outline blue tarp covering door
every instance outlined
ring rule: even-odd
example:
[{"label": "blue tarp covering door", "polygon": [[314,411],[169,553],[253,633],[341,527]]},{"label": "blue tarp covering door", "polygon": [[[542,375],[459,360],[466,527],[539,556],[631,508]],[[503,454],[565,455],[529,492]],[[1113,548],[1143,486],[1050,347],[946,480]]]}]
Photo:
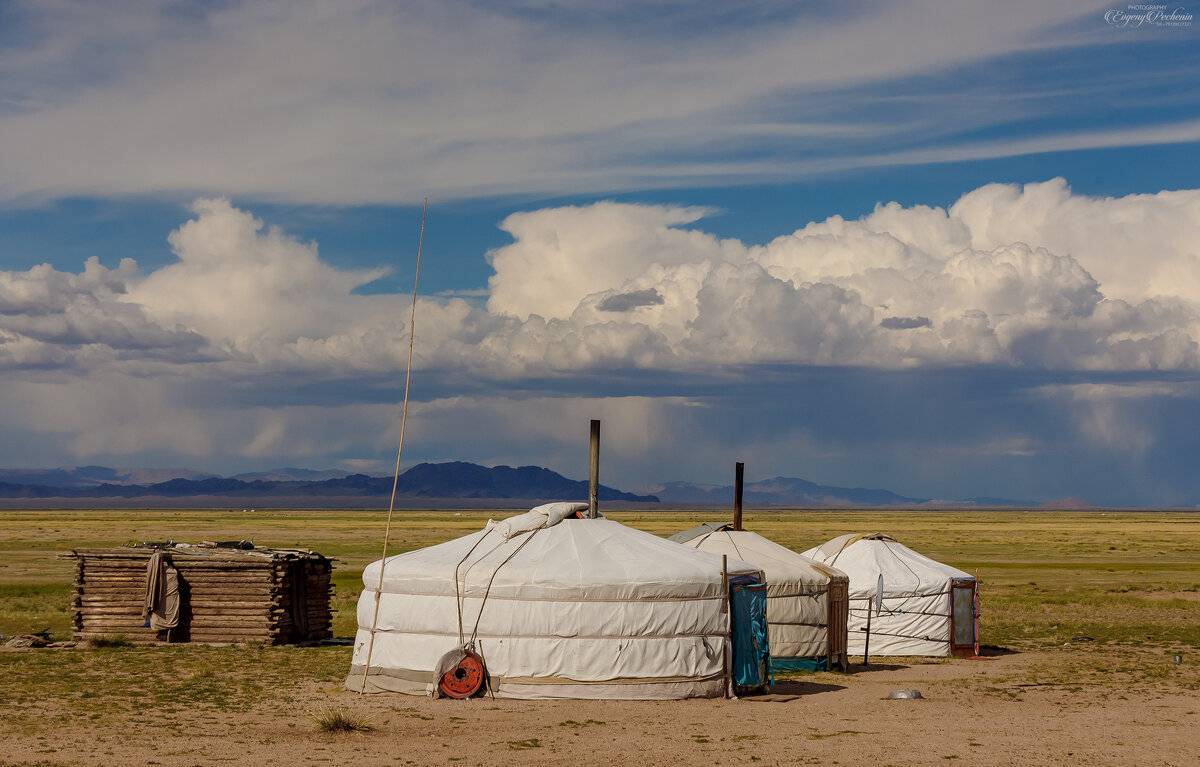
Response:
[{"label": "blue tarp covering door", "polygon": [[730,584],[732,620],[733,676],[734,685],[750,687],[760,687],[768,684],[769,662],[768,632],[766,618],[766,583],[735,581]]},{"label": "blue tarp covering door", "polygon": [[824,657],[798,658],[788,657],[779,658],[772,657],[770,663],[772,674],[776,672],[797,671],[823,671],[828,670],[828,659]]}]

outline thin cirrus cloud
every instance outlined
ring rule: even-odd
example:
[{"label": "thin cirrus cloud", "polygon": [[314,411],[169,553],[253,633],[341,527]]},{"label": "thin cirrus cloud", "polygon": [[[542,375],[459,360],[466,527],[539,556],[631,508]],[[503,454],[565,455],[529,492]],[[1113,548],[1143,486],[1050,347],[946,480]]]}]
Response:
[{"label": "thin cirrus cloud", "polygon": [[[72,195],[217,194],[306,203],[410,202],[427,193],[442,199],[517,193],[576,193],[787,177],[876,164],[936,162],[947,156],[995,156],[1072,145],[1072,133],[979,144],[957,134],[1003,124],[1019,111],[1008,98],[962,109],[950,98],[911,104],[897,113],[894,95],[936,75],[944,98],[979,88],[978,80],[938,74],[1007,57],[1022,59],[1131,43],[1135,37],[1106,35],[1095,3],[936,3],[842,4],[833,12],[795,4],[763,3],[733,14],[719,7],[672,3],[596,5],[579,3],[411,3],[270,0],[227,4],[131,3],[124,9],[83,2],[19,3],[6,11],[10,32],[0,43],[0,142],[24,149],[0,156],[0,198],[10,203]],[[1161,130],[1106,133],[1102,146],[1187,140]],[[1023,99],[1020,110],[1027,117],[1056,114],[1050,100]],[[936,153],[911,144],[936,133],[944,138]]]}]

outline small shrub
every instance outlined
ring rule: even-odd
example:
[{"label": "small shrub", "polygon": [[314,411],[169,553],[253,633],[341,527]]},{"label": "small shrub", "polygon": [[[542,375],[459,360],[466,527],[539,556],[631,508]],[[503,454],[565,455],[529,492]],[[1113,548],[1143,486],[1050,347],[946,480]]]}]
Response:
[{"label": "small shrub", "polygon": [[132,643],[127,639],[125,635],[99,635],[88,640],[92,648],[99,649],[115,649],[132,647]]},{"label": "small shrub", "polygon": [[317,712],[310,715],[313,720],[317,731],[327,733],[367,732],[374,729],[373,725],[365,718],[360,715],[346,710],[340,707],[329,707],[323,711]]}]

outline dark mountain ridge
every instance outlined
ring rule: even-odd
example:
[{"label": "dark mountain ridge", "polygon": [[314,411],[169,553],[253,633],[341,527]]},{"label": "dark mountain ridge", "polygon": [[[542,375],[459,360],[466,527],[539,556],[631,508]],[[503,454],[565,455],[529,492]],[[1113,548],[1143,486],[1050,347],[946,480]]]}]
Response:
[{"label": "dark mountain ridge", "polygon": [[[866,488],[847,488],[822,485],[798,478],[776,477],[770,479],[747,483],[743,486],[743,501],[748,504],[762,505],[865,506],[921,505],[928,500],[902,496],[887,490]],[[732,504],[734,489],[732,485],[719,486],[679,482],[672,482],[650,488],[663,502]]]},{"label": "dark mountain ridge", "polygon": [[[152,498],[220,498],[245,500],[290,499],[291,504],[309,498],[341,499],[349,504],[356,498],[379,500],[390,497],[394,478],[289,468],[221,477],[188,470],[111,468],[88,466],[51,469],[0,469],[0,499],[109,499],[109,505],[119,505],[123,499]],[[489,467],[459,461],[417,464],[403,473],[397,483],[397,498],[413,501],[438,499],[466,507],[468,501],[488,501],[521,500],[586,499],[587,481],[570,479],[541,466]],[[879,488],[852,488],[824,485],[798,478],[777,477],[745,484],[743,497],[746,504],[762,506],[881,507],[1034,507],[1036,502],[990,497],[951,500],[912,498]],[[677,482],[671,482],[627,492],[601,485],[600,500],[667,504],[732,506],[734,486]],[[152,481],[132,481],[144,477]]]},{"label": "dark mountain ridge", "polygon": [[[148,484],[120,484],[109,482],[83,487],[0,481],[0,498],[123,498],[209,496],[246,498],[347,496],[373,497],[391,495],[393,477],[373,477],[362,474],[351,474],[340,478],[317,480],[250,480],[209,476],[201,479],[179,478]],[[422,463],[404,472],[396,483],[397,496],[408,498],[464,498],[468,499],[551,498],[587,498],[588,482],[572,480],[548,469],[532,466],[514,468],[506,466],[486,467],[464,462]],[[657,497],[624,492],[601,484],[598,497],[605,501],[658,502]]]}]

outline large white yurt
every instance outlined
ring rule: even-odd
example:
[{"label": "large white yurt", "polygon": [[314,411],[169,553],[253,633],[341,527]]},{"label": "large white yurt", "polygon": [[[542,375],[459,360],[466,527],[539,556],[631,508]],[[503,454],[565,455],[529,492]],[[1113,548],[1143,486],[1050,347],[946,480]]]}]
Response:
[{"label": "large white yurt", "polygon": [[[766,664],[765,592],[759,567],[729,558],[723,575],[721,556],[691,550],[610,520],[581,516],[588,504],[554,503],[488,526],[474,534],[372,563],[364,571],[352,665],[345,687],[354,691],[455,695],[456,676],[469,689],[473,679],[497,697],[663,699],[722,696],[731,684],[760,684]],[[736,618],[749,610],[758,612],[758,620]],[[752,635],[757,624],[760,639],[738,639]],[[748,664],[755,651],[762,657]]]},{"label": "large white yurt", "polygon": [[771,667],[773,671],[847,669],[848,576],[839,570],[806,557],[751,531],[734,529],[731,524],[706,524],[677,534],[668,539],[698,550],[738,558],[762,569],[767,579],[767,615]]},{"label": "large white yurt", "polygon": [[[849,653],[861,656],[867,649],[868,610],[871,610],[869,655],[916,656],[974,655],[978,648],[978,615],[975,578],[967,573],[924,556],[882,533],[841,535],[803,554],[845,572],[850,578]],[[880,576],[883,584],[882,603],[877,610],[876,598]]]}]

